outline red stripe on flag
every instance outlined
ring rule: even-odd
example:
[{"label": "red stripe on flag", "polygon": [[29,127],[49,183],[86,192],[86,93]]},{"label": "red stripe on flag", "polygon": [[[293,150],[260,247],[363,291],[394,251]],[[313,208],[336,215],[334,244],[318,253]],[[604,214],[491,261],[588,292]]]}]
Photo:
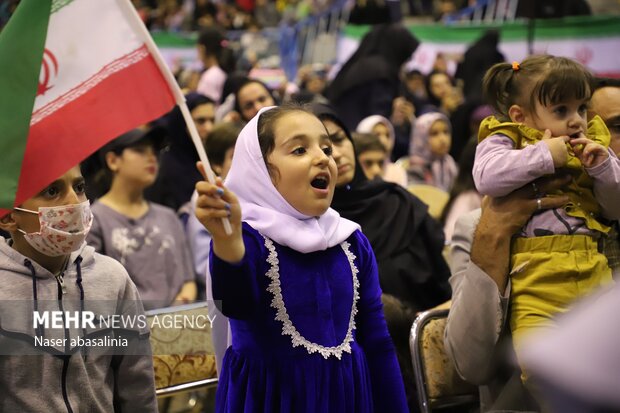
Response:
[{"label": "red stripe on flag", "polygon": [[129,130],[146,123],[168,112],[176,103],[168,85],[150,54],[148,57],[107,78],[78,99],[71,102],[31,127],[24,157],[15,204],[19,204],[31,197],[112,139]]}]

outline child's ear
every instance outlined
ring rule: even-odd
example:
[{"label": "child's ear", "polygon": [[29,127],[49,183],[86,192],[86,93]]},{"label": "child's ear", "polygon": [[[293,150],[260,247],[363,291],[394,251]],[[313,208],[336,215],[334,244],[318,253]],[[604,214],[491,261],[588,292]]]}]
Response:
[{"label": "child's ear", "polygon": [[219,165],[212,164],[211,166],[213,171],[219,176],[221,176],[222,171],[222,167]]},{"label": "child's ear", "polygon": [[110,171],[115,172],[116,172],[118,168],[117,163],[119,157],[115,152],[111,151],[105,154],[104,160],[107,166]]},{"label": "child's ear", "polygon": [[520,123],[524,122],[525,118],[525,113],[523,109],[523,108],[518,105],[512,105],[509,109],[508,114],[512,122]]},{"label": "child's ear", "polygon": [[7,213],[7,214],[0,218],[0,229],[10,233],[17,231],[17,225],[14,219],[13,218],[12,213]]}]

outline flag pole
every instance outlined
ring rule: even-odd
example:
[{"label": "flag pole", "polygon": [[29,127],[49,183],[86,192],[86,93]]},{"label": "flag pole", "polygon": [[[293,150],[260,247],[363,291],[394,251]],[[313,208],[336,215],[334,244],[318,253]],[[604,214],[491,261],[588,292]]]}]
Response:
[{"label": "flag pole", "polygon": [[[136,10],[129,0],[118,0],[118,2],[124,10],[130,24],[136,31],[142,35],[142,39],[153,57],[161,72],[167,82],[180,109],[191,136],[192,141],[197,151],[199,158],[203,165],[209,182],[214,185],[216,181],[215,175],[210,165],[202,142],[200,138],[196,127],[186,103],[185,97],[179,87],[174,77],[154,42],[150,34],[141,20]],[[228,218],[222,218],[222,222],[227,235],[232,234],[232,229]]]}]

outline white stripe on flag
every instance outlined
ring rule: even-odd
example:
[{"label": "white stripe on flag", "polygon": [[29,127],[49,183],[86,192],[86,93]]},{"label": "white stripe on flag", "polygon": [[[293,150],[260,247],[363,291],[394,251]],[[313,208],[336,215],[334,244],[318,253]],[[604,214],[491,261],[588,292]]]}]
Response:
[{"label": "white stripe on flag", "polygon": [[37,123],[44,118],[52,114],[62,107],[85,94],[93,88],[111,75],[120,71],[150,56],[146,46],[142,47],[112,62],[104,67],[98,72],[94,74],[91,78],[80,84],[33,113],[31,121],[31,126]]},{"label": "white stripe on flag", "polygon": [[75,0],[50,16],[48,35],[45,47],[55,58],[58,65],[57,70],[49,79],[50,89],[36,98],[33,112],[36,112],[70,92],[77,86],[88,82],[112,63],[134,53],[145,44],[132,28],[115,0]]}]

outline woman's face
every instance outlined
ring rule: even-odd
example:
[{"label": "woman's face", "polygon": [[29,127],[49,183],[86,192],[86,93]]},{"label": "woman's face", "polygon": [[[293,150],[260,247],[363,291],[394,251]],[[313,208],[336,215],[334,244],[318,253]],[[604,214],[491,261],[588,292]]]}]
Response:
[{"label": "woman's face", "polygon": [[372,129],[372,133],[374,133],[379,139],[381,143],[386,149],[386,153],[391,153],[393,148],[393,142],[391,138],[389,129],[386,125],[380,122],[375,125]]},{"label": "woman's face", "polygon": [[449,78],[447,74],[441,73],[435,73],[431,78],[429,82],[429,86],[431,94],[440,100],[446,97],[451,93],[452,89],[452,85]]},{"label": "woman's face", "polygon": [[258,113],[261,108],[276,105],[268,90],[266,90],[264,86],[259,83],[252,82],[242,87],[237,93],[238,105],[241,111],[240,115],[245,121],[249,121]]},{"label": "woman's face", "polygon": [[324,119],[323,122],[332,141],[333,146],[332,155],[336,163],[338,176],[337,175],[336,186],[339,187],[347,184],[353,180],[355,173],[355,153],[353,145],[351,141],[346,135],[345,131],[336,123],[333,121],[328,119]]},{"label": "woman's face", "polygon": [[436,120],[432,125],[429,131],[429,144],[431,152],[434,156],[440,158],[446,155],[449,151],[451,147],[451,135],[450,130],[448,125],[445,121],[441,120]]},{"label": "woman's face", "polygon": [[215,105],[211,103],[206,103],[196,107],[191,111],[191,115],[203,144],[205,143],[207,139],[209,134],[213,128],[214,123],[215,119]]},{"label": "woman's face", "polygon": [[320,216],[328,209],[331,203],[336,185],[337,169],[332,154],[332,143],[324,126],[316,116],[300,111],[296,111],[284,115],[277,120],[274,126],[274,149],[268,156],[268,163],[277,171],[272,178],[272,183],[278,191],[289,204],[298,211],[307,216]]}]

